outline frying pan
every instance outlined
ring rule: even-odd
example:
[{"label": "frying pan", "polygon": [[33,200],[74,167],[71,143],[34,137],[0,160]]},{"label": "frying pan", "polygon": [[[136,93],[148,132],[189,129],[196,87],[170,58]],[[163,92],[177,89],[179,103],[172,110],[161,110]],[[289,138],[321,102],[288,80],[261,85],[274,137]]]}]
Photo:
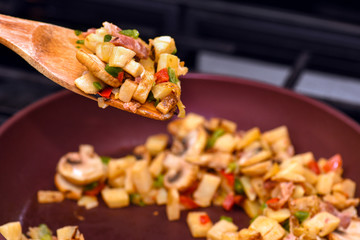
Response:
[{"label": "frying pan", "polygon": [[[70,151],[77,151],[79,144],[85,143],[92,144],[100,155],[119,157],[130,152],[134,146],[144,143],[147,136],[166,131],[167,122],[156,121],[111,108],[101,109],[93,102],[67,91],[63,91],[46,98],[21,111],[0,127],[0,224],[12,221],[20,220],[25,228],[45,222],[53,230],[66,225],[79,225],[87,240],[106,239],[192,239],[186,224],[186,211],[182,211],[180,221],[168,222],[163,206],[130,207],[118,209],[108,209],[100,199],[100,206],[94,209],[88,210],[78,207],[75,201],[66,200],[58,204],[37,204],[36,195],[37,190],[55,189],[53,179],[57,162],[62,155]],[[312,151],[316,158],[328,157],[340,152],[344,160],[344,175],[360,184],[360,160],[360,127],[352,120],[326,105],[283,89],[243,79],[203,74],[189,74],[182,79],[183,99],[188,112],[194,112],[208,117],[222,117],[236,122],[239,129],[248,129],[257,125],[263,131],[282,125],[287,125],[297,153]],[[243,228],[249,225],[249,219],[240,208],[228,213],[218,207],[205,208],[213,222],[217,221],[221,215],[232,216],[236,224]],[[81,216],[86,220],[80,221]]]}]

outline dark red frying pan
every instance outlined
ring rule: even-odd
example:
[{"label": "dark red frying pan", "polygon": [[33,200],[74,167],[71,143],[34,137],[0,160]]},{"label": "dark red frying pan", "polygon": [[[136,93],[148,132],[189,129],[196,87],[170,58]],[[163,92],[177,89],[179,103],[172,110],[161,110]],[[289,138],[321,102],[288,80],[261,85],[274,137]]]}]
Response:
[{"label": "dark red frying pan", "polygon": [[[63,91],[42,100],[23,110],[0,127],[0,224],[12,221],[20,220],[25,228],[46,222],[52,230],[65,225],[79,225],[87,240],[112,239],[192,239],[185,221],[187,212],[182,212],[181,220],[173,222],[167,221],[164,207],[153,206],[145,207],[131,207],[120,209],[108,209],[101,200],[99,207],[88,211],[77,206],[76,202],[68,201],[58,204],[39,205],[36,201],[36,191],[42,189],[54,189],[53,178],[58,159],[66,152],[77,150],[79,144],[84,143],[93,144],[99,154],[117,157],[126,154],[135,146],[144,142],[147,136],[161,132],[165,132],[167,123],[148,119],[112,108],[99,109],[96,103],[69,92]],[[238,129],[247,129],[258,125],[263,131],[281,125],[287,125],[297,152],[312,151],[316,157],[329,157],[336,153],[341,153],[344,160],[345,176],[351,178],[360,184],[360,160],[360,127],[356,123],[340,113],[318,102],[283,89],[235,78],[200,74],[190,74],[182,80],[184,102],[187,107],[187,112],[195,112],[208,117],[216,116],[230,119],[238,123]],[[215,223],[221,215],[231,216],[241,228],[249,225],[249,218],[239,209],[229,213],[219,208],[206,209]],[[84,221],[79,220],[79,216],[85,217]],[[159,213],[156,217],[154,211]]]}]

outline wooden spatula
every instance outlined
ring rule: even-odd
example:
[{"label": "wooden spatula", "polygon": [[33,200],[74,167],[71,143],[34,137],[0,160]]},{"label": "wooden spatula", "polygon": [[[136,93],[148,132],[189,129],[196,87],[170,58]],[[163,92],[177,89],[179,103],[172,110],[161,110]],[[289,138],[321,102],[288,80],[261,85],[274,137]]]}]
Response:
[{"label": "wooden spatula", "polygon": [[[96,101],[96,97],[84,93],[77,88],[74,83],[75,79],[82,75],[86,68],[77,61],[76,57],[76,42],[78,39],[74,32],[74,30],[45,23],[17,18],[0,14],[0,43],[6,46],[18,54],[37,70],[51,80],[69,90]],[[173,111],[167,114],[163,114],[156,110],[152,103],[146,103],[136,110],[136,114],[146,117],[158,120],[167,120],[173,116]],[[118,100],[110,99],[105,103],[111,106],[130,112],[132,112],[124,108],[124,103]]]}]

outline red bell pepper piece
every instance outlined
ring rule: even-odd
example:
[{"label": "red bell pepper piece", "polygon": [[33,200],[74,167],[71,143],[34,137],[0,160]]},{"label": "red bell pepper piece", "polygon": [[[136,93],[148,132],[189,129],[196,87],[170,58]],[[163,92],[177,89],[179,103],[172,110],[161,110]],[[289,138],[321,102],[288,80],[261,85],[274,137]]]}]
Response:
[{"label": "red bell pepper piece", "polygon": [[193,199],[187,196],[180,195],[180,203],[187,209],[194,209],[199,207],[199,205],[195,203]]},{"label": "red bell pepper piece", "polygon": [[235,194],[231,193],[227,195],[222,204],[223,208],[227,211],[230,211],[232,208],[235,202],[234,199],[234,195]]},{"label": "red bell pepper piece", "polygon": [[211,221],[208,215],[200,215],[200,223],[205,225],[206,224],[210,222]]},{"label": "red bell pepper piece", "polygon": [[181,193],[181,195],[186,196],[191,196],[195,191],[198,188],[199,182],[197,181],[195,182],[188,188]]},{"label": "red bell pepper piece", "polygon": [[100,183],[94,188],[90,190],[84,192],[85,195],[90,196],[97,196],[105,186],[105,183],[103,182],[101,183]]},{"label": "red bell pepper piece", "polygon": [[235,195],[234,198],[234,202],[236,205],[240,205],[242,201],[244,198],[244,196],[240,195]]},{"label": "red bell pepper piece", "polygon": [[168,70],[167,68],[164,68],[162,69],[155,74],[156,79],[156,83],[168,82],[169,81],[169,77]]},{"label": "red bell pepper piece", "polygon": [[99,95],[105,98],[108,98],[109,99],[111,95],[112,91],[113,88],[109,87],[106,87],[106,88],[102,90],[99,92],[98,93]]},{"label": "red bell pepper piece", "polygon": [[316,161],[314,160],[310,161],[308,164],[308,168],[316,174],[317,174],[317,175],[321,173],[320,170],[320,169]]},{"label": "red bell pepper piece", "polygon": [[223,170],[220,171],[220,172],[222,175],[227,181],[228,185],[232,187],[234,186],[235,178],[234,174],[232,173],[227,173]]},{"label": "red bell pepper piece", "polygon": [[278,198],[272,198],[268,200],[267,199],[266,204],[268,205],[271,204],[269,205],[279,202],[280,199]]},{"label": "red bell pepper piece", "polygon": [[327,163],[326,163],[323,167],[324,172],[326,173],[330,171],[335,171],[340,168],[342,167],[342,158],[340,154],[335,154],[335,155],[328,159]]},{"label": "red bell pepper piece", "polygon": [[124,74],[123,70],[122,72],[119,73],[117,78],[121,84],[123,82]]}]

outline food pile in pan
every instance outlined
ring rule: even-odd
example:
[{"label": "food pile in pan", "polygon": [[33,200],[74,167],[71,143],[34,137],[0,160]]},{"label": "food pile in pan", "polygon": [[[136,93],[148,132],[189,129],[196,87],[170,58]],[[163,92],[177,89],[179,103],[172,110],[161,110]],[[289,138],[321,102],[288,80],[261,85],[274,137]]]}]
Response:
[{"label": "food pile in pan", "polygon": [[181,90],[181,86],[178,77],[186,74],[188,70],[176,55],[177,51],[174,39],[168,36],[162,36],[150,39],[148,44],[139,37],[139,32],[135,29],[128,29],[124,30],[113,24],[108,22],[104,22],[103,27],[96,29],[89,29],[87,32],[75,31],[79,38],[76,45],[79,49],[76,54],[77,60],[89,70],[85,72],[75,80],[75,85],[82,91],[87,94],[91,94],[96,96],[100,107],[105,108],[109,99],[117,101],[122,104],[123,109],[131,112],[136,113],[138,109],[144,105],[153,105],[157,110],[163,114],[173,113],[178,108],[180,117],[185,116],[184,106],[180,100]]},{"label": "food pile in pan", "polygon": [[[238,130],[235,122],[219,118],[206,119],[199,115],[190,113],[185,118],[172,121],[168,126],[169,135],[161,134],[148,137],[145,143],[135,148],[133,154],[118,158],[99,156],[91,145],[80,145],[79,151],[65,154],[58,163],[55,183],[59,191],[38,191],[38,199],[40,203],[57,202],[66,198],[78,200],[78,205],[91,209],[98,206],[98,198],[101,197],[109,208],[121,208],[132,204],[142,206],[156,204],[166,206],[166,214],[170,221],[178,220],[183,209],[191,210],[187,216],[187,223],[193,237],[205,237],[211,240],[219,240],[232,239],[236,240],[323,239],[339,240],[344,239],[360,239],[359,223],[356,208],[360,201],[355,196],[356,183],[350,179],[343,178],[342,157],[338,153],[328,159],[324,158],[316,159],[311,152],[295,154],[287,127],[283,126],[263,132],[257,127],[246,130]],[[214,205],[229,211],[238,207],[242,208],[252,220],[248,228],[240,229],[233,223],[231,218],[225,216],[220,219],[211,219],[205,211],[200,209]]]}]

